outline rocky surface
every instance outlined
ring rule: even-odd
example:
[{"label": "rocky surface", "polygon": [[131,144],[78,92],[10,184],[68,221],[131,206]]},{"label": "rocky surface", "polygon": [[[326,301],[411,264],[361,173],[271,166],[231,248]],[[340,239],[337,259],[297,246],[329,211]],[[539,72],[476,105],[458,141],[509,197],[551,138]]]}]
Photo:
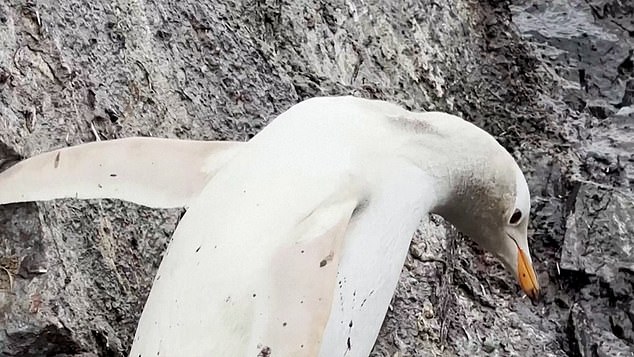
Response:
[{"label": "rocky surface", "polygon": [[[314,2],[273,0],[210,2],[160,0],[93,2],[74,0],[6,0],[0,4],[0,170],[23,157],[61,146],[136,135],[178,138],[248,140],[279,112],[302,99],[318,95],[347,94],[392,100],[414,110],[443,110],[458,114],[490,131],[517,158],[526,173],[533,199],[531,234],[536,266],[546,295],[536,307],[521,296],[514,281],[497,262],[435,217],[423,224],[413,242],[393,303],[372,355],[377,356],[628,356],[633,354],[633,275],[631,255],[633,158],[632,107],[634,82],[632,5],[624,1],[516,1],[512,3],[492,1],[378,1]],[[135,326],[162,253],[182,211],[154,210],[111,200],[62,201],[9,205],[0,209],[0,356],[124,356],[129,347]]]},{"label": "rocky surface", "polygon": [[626,1],[554,1],[547,4],[536,1],[516,1],[511,8],[517,28],[559,87],[557,96],[550,95],[546,100],[569,115],[568,120],[562,121],[566,140],[579,160],[579,165],[567,165],[570,173],[565,179],[567,201],[564,211],[565,229],[564,240],[558,244],[556,252],[560,255],[557,278],[559,287],[554,300],[559,316],[569,315],[567,322],[557,324],[567,331],[562,346],[569,356],[634,356],[634,344],[632,324],[634,320],[634,274],[631,247],[634,240],[634,208],[632,186],[634,179],[634,110],[632,99],[634,80],[634,3]]},{"label": "rocky surface", "polygon": [[568,218],[560,264],[561,269],[577,271],[586,274],[596,276],[609,283],[614,282],[620,270],[634,271],[634,242],[631,238],[634,234],[634,219],[628,214],[634,211],[634,196],[612,187],[606,187],[593,183],[581,182],[575,187],[576,195],[574,205]]},{"label": "rocky surface", "polygon": [[569,318],[569,327],[574,337],[570,340],[581,356],[606,355],[627,355],[632,353],[631,347],[634,342],[634,331],[632,327],[632,320],[634,304],[634,258],[632,254],[634,231],[634,196],[629,192],[588,182],[579,182],[574,189],[574,202],[567,223],[560,264],[560,268],[576,274],[578,287]]}]

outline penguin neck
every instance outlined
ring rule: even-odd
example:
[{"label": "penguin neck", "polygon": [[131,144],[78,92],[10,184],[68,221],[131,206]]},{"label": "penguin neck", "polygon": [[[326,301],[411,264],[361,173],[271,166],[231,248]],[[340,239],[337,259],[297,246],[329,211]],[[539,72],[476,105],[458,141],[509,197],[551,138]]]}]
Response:
[{"label": "penguin neck", "polygon": [[491,135],[476,126],[457,117],[443,113],[411,113],[418,124],[419,132],[403,133],[404,140],[399,147],[400,155],[422,171],[427,179],[425,183],[432,197],[429,201],[429,212],[440,215],[459,228],[465,220],[467,212],[471,214],[493,205],[490,199],[499,199],[497,192],[501,187],[507,192],[505,178],[513,162],[512,158]]}]

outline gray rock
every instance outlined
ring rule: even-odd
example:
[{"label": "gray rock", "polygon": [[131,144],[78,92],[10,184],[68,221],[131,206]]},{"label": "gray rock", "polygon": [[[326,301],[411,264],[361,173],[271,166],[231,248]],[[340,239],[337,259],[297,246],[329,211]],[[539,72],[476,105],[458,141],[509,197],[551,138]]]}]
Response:
[{"label": "gray rock", "polygon": [[588,182],[578,182],[576,192],[577,192],[573,209],[567,221],[567,228],[562,251],[560,267],[563,269],[572,270],[598,276],[607,282],[613,282],[619,270],[628,270],[634,273],[634,195],[624,191]]},{"label": "gray rock", "polygon": [[[574,337],[574,342],[572,346],[573,354],[581,357],[602,356],[631,356],[634,352],[631,345],[627,343],[613,334],[596,327],[595,323],[588,316],[587,310],[580,305],[575,304],[571,309],[569,321],[569,330]],[[591,310],[591,306],[586,307]]]},{"label": "gray rock", "polygon": [[485,339],[482,344],[483,351],[490,354],[495,351],[496,348],[498,344],[495,340],[489,339]]}]

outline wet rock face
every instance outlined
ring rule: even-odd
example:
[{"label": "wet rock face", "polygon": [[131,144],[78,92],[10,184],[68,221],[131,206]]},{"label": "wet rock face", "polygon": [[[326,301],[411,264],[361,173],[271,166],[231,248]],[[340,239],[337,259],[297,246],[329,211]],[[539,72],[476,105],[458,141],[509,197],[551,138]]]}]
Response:
[{"label": "wet rock face", "polygon": [[553,242],[556,250],[561,252],[560,256],[550,255],[559,262],[557,277],[559,288],[553,292],[555,298],[553,308],[557,316],[569,316],[565,328],[567,335],[562,341],[562,348],[571,356],[631,356],[634,352],[634,344],[632,338],[632,267],[631,248],[634,243],[632,226],[634,219],[633,195],[634,151],[633,110],[630,91],[633,79],[632,64],[634,4],[622,1],[517,2],[512,5],[513,18],[524,38],[534,46],[536,56],[541,59],[552,72],[560,87],[562,105],[554,106],[570,116],[564,137],[579,159],[578,165],[569,165],[568,169],[576,178],[564,177],[564,227],[552,226],[565,238]]},{"label": "wet rock face", "polygon": [[[255,1],[210,2],[188,1],[87,2],[78,0],[38,1],[11,0],[0,3],[0,171],[20,158],[67,145],[136,135],[209,140],[248,140],[284,109],[304,98],[322,95],[349,94],[391,100],[408,108],[442,110],[458,114],[488,130],[517,158],[526,174],[532,194],[531,245],[545,299],[537,308],[521,297],[514,279],[492,258],[435,217],[423,223],[412,245],[393,301],[372,356],[496,355],[503,356],[564,356],[626,355],[632,347],[632,262],[627,250],[633,213],[628,197],[633,175],[631,109],[632,66],[631,7],[623,1],[535,2],[465,2],[459,1],[349,2]],[[121,202],[63,200],[52,202],[9,205],[0,209],[0,356],[124,356],[129,349],[137,321],[165,247],[183,211],[153,210]]]},{"label": "wet rock face", "polygon": [[634,229],[634,195],[628,192],[587,182],[577,184],[574,206],[567,222],[567,229],[562,251],[560,268],[566,270],[564,274],[576,275],[580,288],[577,301],[571,308],[568,325],[571,341],[571,351],[581,356],[604,355],[628,355],[634,342],[634,332],[632,328],[634,300],[634,260],[632,256]]},{"label": "wet rock face", "polygon": [[634,234],[634,218],[631,214],[634,210],[634,195],[625,192],[611,187],[606,187],[591,183],[578,183],[574,207],[568,219],[561,258],[561,268],[599,277],[603,281],[611,283],[615,281],[620,271],[634,271],[634,242],[632,238]]}]

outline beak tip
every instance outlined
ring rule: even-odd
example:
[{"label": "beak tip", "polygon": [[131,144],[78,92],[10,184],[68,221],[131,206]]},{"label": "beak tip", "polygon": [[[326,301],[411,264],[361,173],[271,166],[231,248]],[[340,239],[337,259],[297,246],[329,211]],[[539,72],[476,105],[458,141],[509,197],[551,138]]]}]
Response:
[{"label": "beak tip", "polygon": [[542,294],[541,296],[541,291],[538,289],[532,289],[529,293],[528,295],[531,301],[534,306],[538,305],[538,304],[541,300]]}]

